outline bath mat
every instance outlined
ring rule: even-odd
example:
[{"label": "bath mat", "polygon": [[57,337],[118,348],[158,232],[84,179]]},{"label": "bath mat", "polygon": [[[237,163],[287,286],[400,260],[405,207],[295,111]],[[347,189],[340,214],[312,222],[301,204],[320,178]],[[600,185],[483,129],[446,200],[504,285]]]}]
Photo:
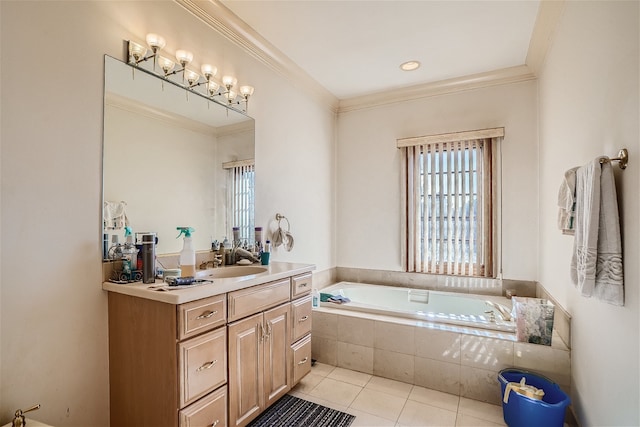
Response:
[{"label": "bath mat", "polygon": [[314,403],[289,395],[285,395],[269,408],[255,420],[250,423],[248,427],[286,427],[290,426],[301,427],[345,427],[350,426],[355,418],[355,416]]}]

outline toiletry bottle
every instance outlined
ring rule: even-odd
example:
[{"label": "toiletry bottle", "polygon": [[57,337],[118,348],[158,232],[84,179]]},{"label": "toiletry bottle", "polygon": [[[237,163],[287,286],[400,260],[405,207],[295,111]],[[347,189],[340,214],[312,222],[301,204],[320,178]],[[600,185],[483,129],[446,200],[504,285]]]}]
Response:
[{"label": "toiletry bottle", "polygon": [[127,226],[125,229],[125,236],[126,242],[122,251],[123,267],[123,271],[128,274],[131,274],[132,271],[137,269],[137,255],[138,251],[135,246],[133,240],[133,235],[131,231],[131,228]]},{"label": "toiletry bottle", "polygon": [[196,269],[195,251],[192,242],[191,233],[195,231],[192,227],[176,227],[181,233],[176,237],[178,238],[184,233],[184,243],[182,251],[180,253],[180,259],[181,277],[195,277]]},{"label": "toiletry bottle", "polygon": [[260,257],[261,263],[263,265],[269,265],[271,244],[269,240],[266,240],[264,249]]},{"label": "toiletry bottle", "polygon": [[312,291],[312,307],[314,308],[318,308],[320,305],[320,294],[318,290],[319,289],[314,288]]}]

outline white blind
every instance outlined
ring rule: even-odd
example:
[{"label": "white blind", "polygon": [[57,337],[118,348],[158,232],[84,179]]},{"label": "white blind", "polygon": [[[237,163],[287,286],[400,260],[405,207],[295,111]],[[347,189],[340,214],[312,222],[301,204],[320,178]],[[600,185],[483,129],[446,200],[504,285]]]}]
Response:
[{"label": "white blind", "polygon": [[402,146],[405,180],[404,200],[406,208],[406,250],[405,267],[407,271],[440,274],[474,276],[490,276],[492,272],[492,213],[491,156],[492,144],[491,139],[484,139],[438,142]]},{"label": "white blind", "polygon": [[230,233],[232,227],[239,227],[240,231],[240,239],[252,243],[254,226],[254,217],[255,193],[254,189],[255,177],[255,167],[252,161],[243,161],[223,165],[228,171],[227,200],[228,198],[227,223],[228,233]]}]

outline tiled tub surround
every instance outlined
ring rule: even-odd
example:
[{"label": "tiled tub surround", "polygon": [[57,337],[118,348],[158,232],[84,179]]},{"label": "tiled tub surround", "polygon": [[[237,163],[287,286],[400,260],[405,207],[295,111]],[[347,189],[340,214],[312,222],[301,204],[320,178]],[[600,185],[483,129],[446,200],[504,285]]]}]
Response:
[{"label": "tiled tub surround", "polygon": [[515,367],[532,370],[548,377],[559,384],[568,393],[570,386],[570,351],[555,333],[552,347],[516,342],[513,334],[405,319],[381,315],[353,312],[332,308],[321,307],[313,311],[313,328],[312,357],[323,363],[395,380],[465,397],[497,404],[501,398],[497,375],[502,368]]}]

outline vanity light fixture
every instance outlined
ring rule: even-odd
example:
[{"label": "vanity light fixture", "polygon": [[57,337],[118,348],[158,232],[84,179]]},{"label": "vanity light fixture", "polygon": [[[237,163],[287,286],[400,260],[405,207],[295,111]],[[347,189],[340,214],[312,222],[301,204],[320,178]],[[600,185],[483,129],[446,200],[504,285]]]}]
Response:
[{"label": "vanity light fixture", "polygon": [[418,61],[414,60],[410,60],[401,64],[400,67],[403,71],[412,71],[418,69],[421,65],[422,64]]},{"label": "vanity light fixture", "polygon": [[[214,80],[218,70],[215,66],[206,63],[201,66],[201,74],[186,67],[193,61],[193,53],[187,50],[180,49],[175,52],[175,61],[159,54],[166,44],[165,38],[152,32],[146,35],[146,42],[149,48],[133,41],[128,41],[128,63],[148,73],[154,74],[164,80],[183,87],[189,91],[239,111],[246,112],[248,108],[248,99],[254,94],[254,87],[246,85],[236,89],[237,79],[230,75],[223,75],[221,84]],[[182,82],[177,82],[169,77],[182,72]],[[142,66],[148,59],[153,59],[153,66]],[[195,89],[199,86],[204,86],[204,93]],[[175,69],[178,63],[181,69]],[[243,104],[243,108],[234,107]],[[236,100],[239,91],[240,99]],[[149,49],[153,52],[147,55]],[[200,81],[203,76],[205,81]]]}]

